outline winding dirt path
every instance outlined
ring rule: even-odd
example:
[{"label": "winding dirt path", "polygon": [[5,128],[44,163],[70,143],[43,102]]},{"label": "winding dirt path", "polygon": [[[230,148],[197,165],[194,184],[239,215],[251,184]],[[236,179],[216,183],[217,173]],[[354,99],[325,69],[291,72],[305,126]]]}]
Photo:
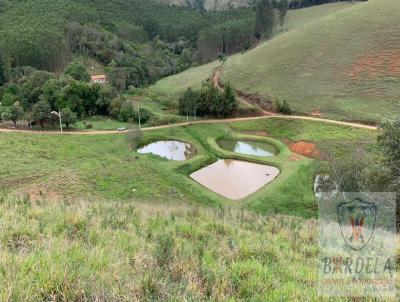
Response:
[{"label": "winding dirt path", "polygon": [[[220,90],[222,91],[224,88],[221,80],[220,79],[223,70],[223,66],[221,66],[216,68],[212,76],[212,81],[214,86]],[[265,116],[276,116],[277,114],[273,112],[264,110],[264,109],[257,105],[253,104],[243,97],[236,90],[236,96],[241,102],[246,104],[251,107],[256,107],[260,110],[262,115]]]},{"label": "winding dirt path", "polygon": [[[327,123],[369,130],[377,130],[376,126],[367,125],[358,123],[340,121],[308,116],[297,116],[289,115],[291,116],[281,115],[273,112],[267,111],[257,106],[261,110],[262,114],[261,116],[220,119],[215,119],[203,120],[187,122],[142,128],[143,131],[149,131],[189,125],[206,124],[213,124],[228,123],[244,121],[258,120],[270,118],[278,118],[292,120],[304,120]],[[121,134],[126,133],[126,131],[104,130],[92,130],[88,131],[67,131],[62,134],[69,135],[93,135],[116,134]],[[50,131],[13,130],[12,129],[0,129],[0,133],[22,133],[45,134],[60,135],[60,132]],[[220,78],[222,71],[222,67],[218,67],[215,71],[212,77],[212,81],[216,88],[223,90],[223,86],[221,83]],[[251,106],[255,106],[239,95],[239,100]]]},{"label": "winding dirt path", "polygon": [[[328,123],[356,128],[371,130],[377,130],[377,126],[371,126],[362,124],[332,120],[327,119],[303,116],[292,116],[274,115],[269,116],[246,117],[238,118],[215,119],[187,122],[150,127],[142,128],[143,131],[149,131],[161,129],[165,129],[175,127],[192,125],[205,124],[216,124],[237,122],[244,121],[259,120],[273,118],[277,118],[291,120],[305,120]],[[94,135],[117,134],[123,134],[128,131],[100,130],[93,130],[91,131],[71,131],[63,132],[63,134],[68,135]],[[20,133],[39,134],[60,135],[60,132],[50,131],[38,131],[22,130],[4,129],[0,129],[0,133]]]}]

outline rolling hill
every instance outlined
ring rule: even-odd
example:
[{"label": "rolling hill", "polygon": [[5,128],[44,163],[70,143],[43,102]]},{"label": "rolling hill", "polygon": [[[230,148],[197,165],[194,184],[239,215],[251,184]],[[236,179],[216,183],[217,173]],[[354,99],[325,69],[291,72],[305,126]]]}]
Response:
[{"label": "rolling hill", "polygon": [[[216,61],[207,64],[189,69],[181,73],[164,78],[151,87],[152,90],[163,94],[179,94],[189,87],[197,87],[201,85],[201,83],[211,77],[213,72],[221,64]],[[285,32],[289,32],[298,28],[306,24],[340,11],[347,9],[355,5],[354,3],[346,2],[342,2],[340,3],[336,3],[321,5],[303,9],[291,10],[288,13],[287,21],[283,31]],[[235,62],[239,60],[242,55],[236,54],[228,58],[228,66],[231,61]],[[281,28],[277,28],[276,37],[282,34]],[[268,40],[266,44],[270,43]]]},{"label": "rolling hill", "polygon": [[273,39],[246,53],[228,60],[222,75],[222,81],[231,83],[237,89],[248,94],[261,96],[267,102],[285,99],[296,112],[340,119],[374,121],[400,112],[400,24],[398,20],[400,13],[400,2],[388,0],[370,0],[307,23]]}]

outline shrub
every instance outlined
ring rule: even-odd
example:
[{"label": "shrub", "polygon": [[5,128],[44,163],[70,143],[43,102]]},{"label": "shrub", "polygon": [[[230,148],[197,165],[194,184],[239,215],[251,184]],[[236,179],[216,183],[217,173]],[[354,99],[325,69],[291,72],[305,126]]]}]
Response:
[{"label": "shrub", "polygon": [[119,115],[121,110],[122,105],[125,101],[126,100],[122,97],[116,97],[118,98],[114,98],[110,103],[108,109],[109,114],[113,117],[116,118],[118,118]]},{"label": "shrub", "polygon": [[223,97],[223,104],[221,107],[221,114],[225,116],[228,116],[233,114],[237,110],[238,106],[238,102],[237,102],[234,90],[230,84],[228,83],[225,87]]},{"label": "shrub", "polygon": [[18,101],[11,106],[10,111],[10,119],[14,124],[15,127],[16,125],[18,120],[20,120],[24,115],[24,111],[22,107]]},{"label": "shrub", "polygon": [[138,107],[140,108],[139,109],[132,104],[134,103],[127,101],[126,101],[122,103],[118,118],[120,121],[125,122],[132,120],[138,122],[139,120],[139,114],[141,123],[145,123],[149,121],[153,116],[152,112],[151,112],[147,109]]},{"label": "shrub", "polygon": [[278,112],[284,114],[289,115],[293,113],[293,112],[286,100],[284,100],[282,104],[280,101],[276,101],[276,107]]},{"label": "shrub", "polygon": [[184,115],[193,115],[196,108],[196,100],[198,97],[198,92],[189,87],[183,94],[179,99],[179,114]]},{"label": "shrub", "polygon": [[139,111],[135,107],[135,113],[134,117],[137,122],[139,119],[139,115],[140,113],[140,117],[141,123],[145,123],[151,120],[153,116],[152,112],[145,108],[140,108],[139,106]]},{"label": "shrub", "polygon": [[44,127],[44,123],[49,119],[51,112],[51,108],[48,102],[44,101],[40,101],[33,106],[32,115],[33,120],[39,122],[42,128]]},{"label": "shrub", "polygon": [[195,90],[188,88],[179,100],[179,111],[181,115],[196,115],[203,116],[208,115],[220,117],[226,117],[232,115],[236,112],[238,105],[233,88],[228,84],[223,92],[222,92],[215,87],[209,82],[205,82],[200,90]]},{"label": "shrub", "polygon": [[77,118],[77,117],[76,113],[72,112],[69,108],[63,108],[61,111],[62,122],[66,125],[67,129],[68,128],[76,122]]},{"label": "shrub", "polygon": [[97,113],[100,114],[107,114],[109,113],[109,109],[112,101],[117,95],[116,94],[115,88],[109,85],[102,85],[99,90],[98,93],[98,98],[95,104],[96,104]]},{"label": "shrub", "polygon": [[141,144],[143,136],[143,133],[141,129],[137,128],[127,131],[129,132],[126,135],[127,140],[130,145],[133,149],[137,149],[140,144]]},{"label": "shrub", "polygon": [[121,107],[118,116],[118,120],[122,121],[123,122],[127,122],[129,118],[134,118],[135,114],[135,110],[132,103],[130,102],[124,101],[121,105]]},{"label": "shrub", "polygon": [[64,73],[71,76],[72,77],[76,80],[79,81],[89,82],[90,78],[90,74],[87,71],[85,66],[80,62],[72,62],[66,67]]},{"label": "shrub", "polygon": [[5,106],[1,107],[0,105],[0,120],[1,122],[10,120],[11,118],[11,116],[10,107],[3,107]]}]

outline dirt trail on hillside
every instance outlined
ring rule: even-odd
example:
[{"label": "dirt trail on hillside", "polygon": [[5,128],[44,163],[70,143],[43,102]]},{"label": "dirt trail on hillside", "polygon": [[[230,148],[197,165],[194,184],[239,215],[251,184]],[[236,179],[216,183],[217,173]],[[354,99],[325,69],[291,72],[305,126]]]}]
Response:
[{"label": "dirt trail on hillside", "polygon": [[[239,95],[238,98],[243,102],[251,106],[256,106],[262,111],[262,116],[233,118],[203,120],[187,122],[142,128],[143,131],[148,131],[183,126],[202,124],[210,124],[227,123],[272,118],[281,118],[291,120],[304,120],[322,122],[345,126],[370,130],[377,130],[376,126],[361,124],[357,123],[340,121],[308,116],[292,116],[282,115],[265,110],[256,104],[252,104],[249,100],[250,96],[245,98]],[[126,131],[106,130],[90,130],[86,131],[67,131],[62,134],[69,135],[92,135],[115,134],[121,134],[126,133]],[[0,133],[26,133],[59,135],[61,132],[49,131],[14,130],[12,129],[0,129]],[[216,88],[223,90],[224,89],[220,79],[222,71],[222,67],[218,67],[215,71],[212,77],[212,81]]]},{"label": "dirt trail on hillside", "polygon": [[[264,109],[248,100],[248,98],[246,98],[244,94],[239,91],[234,91],[236,92],[236,96],[241,102],[246,104],[251,107],[255,106],[260,110],[262,115],[267,116],[272,116],[277,115],[273,112],[264,110]],[[212,81],[215,87],[222,91],[223,89],[224,91],[224,85],[223,85],[221,80],[222,66],[216,68],[212,77]]]}]

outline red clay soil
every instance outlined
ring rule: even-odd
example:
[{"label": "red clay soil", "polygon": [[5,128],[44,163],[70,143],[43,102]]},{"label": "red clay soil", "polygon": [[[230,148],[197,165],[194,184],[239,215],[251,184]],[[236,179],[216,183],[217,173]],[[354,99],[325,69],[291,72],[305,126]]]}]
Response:
[{"label": "red clay soil", "polygon": [[215,71],[212,77],[212,81],[214,86],[218,88],[222,89],[222,86],[220,82],[221,68],[222,67],[218,67]]},{"label": "red clay soil", "polygon": [[289,147],[292,152],[298,154],[308,157],[313,158],[319,158],[320,156],[320,151],[316,148],[316,144],[311,142],[301,141],[297,141],[299,142],[293,142],[289,144]]},{"label": "red clay soil", "polygon": [[359,58],[351,68],[348,72],[348,75],[354,80],[358,78],[363,75],[372,78],[386,76],[400,76],[400,50],[390,50],[388,51],[384,51],[377,54],[369,54]]}]

